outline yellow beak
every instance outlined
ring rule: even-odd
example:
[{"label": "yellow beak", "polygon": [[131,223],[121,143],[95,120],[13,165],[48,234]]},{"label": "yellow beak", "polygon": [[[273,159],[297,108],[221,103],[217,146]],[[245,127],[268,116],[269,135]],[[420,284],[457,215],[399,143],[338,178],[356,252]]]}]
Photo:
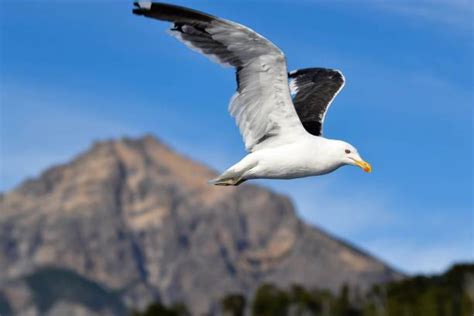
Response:
[{"label": "yellow beak", "polygon": [[370,173],[372,171],[372,167],[371,166],[368,162],[363,161],[354,159],[355,163],[365,171],[365,172]]}]

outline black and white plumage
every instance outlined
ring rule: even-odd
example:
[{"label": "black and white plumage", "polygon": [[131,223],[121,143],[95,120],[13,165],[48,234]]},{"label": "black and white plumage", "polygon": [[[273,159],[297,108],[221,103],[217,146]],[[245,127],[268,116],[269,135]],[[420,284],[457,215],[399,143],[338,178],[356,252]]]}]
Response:
[{"label": "black and white plumage", "polygon": [[322,136],[322,128],[325,116],[332,102],[344,85],[345,81],[343,74],[338,70],[322,68],[310,68],[293,71],[289,74],[290,80],[290,85],[291,93],[294,95],[293,102],[299,117],[305,129],[314,136]]},{"label": "black and white plumage", "polygon": [[[342,73],[336,70],[320,68],[301,69],[288,74],[285,57],[281,50],[265,38],[247,27],[240,24],[191,9],[165,3],[137,2],[132,13],[173,23],[169,33],[191,48],[224,65],[235,67],[238,87],[230,102],[229,111],[236,121],[249,154],[212,182],[219,185],[236,185],[246,180],[256,178],[292,178],[329,173],[344,164],[358,165],[369,172],[371,166],[362,160],[353,146],[341,141],[331,140],[321,137],[323,123],[327,109],[344,84]],[[292,101],[288,79],[295,97]]]}]

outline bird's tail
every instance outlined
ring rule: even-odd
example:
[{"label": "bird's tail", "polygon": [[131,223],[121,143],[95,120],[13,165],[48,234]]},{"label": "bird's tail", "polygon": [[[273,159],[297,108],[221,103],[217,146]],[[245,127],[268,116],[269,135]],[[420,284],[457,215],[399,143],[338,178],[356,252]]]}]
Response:
[{"label": "bird's tail", "polygon": [[210,184],[218,185],[223,186],[235,186],[239,185],[249,179],[250,174],[248,173],[257,165],[257,161],[249,154],[240,161],[228,169],[216,178],[209,181]]},{"label": "bird's tail", "polygon": [[243,172],[239,172],[232,168],[230,168],[223,173],[219,176],[211,180],[209,180],[209,184],[212,184],[222,186],[237,186],[247,180],[242,178],[243,174]]}]

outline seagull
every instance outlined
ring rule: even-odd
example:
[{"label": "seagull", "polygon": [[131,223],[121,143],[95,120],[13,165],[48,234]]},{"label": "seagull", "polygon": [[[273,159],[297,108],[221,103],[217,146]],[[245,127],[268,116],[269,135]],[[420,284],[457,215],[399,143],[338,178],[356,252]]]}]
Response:
[{"label": "seagull", "polygon": [[173,23],[168,32],[192,49],[205,55],[215,62],[236,68],[237,90],[230,102],[229,111],[236,121],[248,153],[245,157],[225,171],[220,176],[208,182],[216,185],[235,186],[251,179],[289,179],[327,174],[345,165],[357,166],[368,172],[372,171],[371,165],[363,160],[355,147],[344,141],[326,138],[322,136],[323,125],[328,108],[345,83],[344,75],[338,70],[323,68],[310,68],[296,70],[288,73],[285,56],[281,50],[271,42],[251,29],[241,24],[188,8],[170,4],[150,2],[134,2],[133,14]]}]

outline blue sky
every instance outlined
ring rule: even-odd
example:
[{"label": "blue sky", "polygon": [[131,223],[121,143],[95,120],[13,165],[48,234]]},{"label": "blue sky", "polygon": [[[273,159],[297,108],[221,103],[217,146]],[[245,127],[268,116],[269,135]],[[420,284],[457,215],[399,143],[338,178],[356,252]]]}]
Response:
[{"label": "blue sky", "polygon": [[[460,0],[404,1],[287,1],[178,1],[174,2],[240,22],[256,30],[279,46],[287,56],[289,69],[320,66],[341,69],[346,76],[346,86],[334,102],[326,118],[325,136],[350,141],[375,168],[371,175],[347,166],[327,176],[287,181],[259,181],[264,185],[291,196],[304,219],[352,242],[407,272],[431,273],[445,270],[452,262],[474,260],[473,179],[473,86],[474,29],[471,19],[474,14],[473,2]],[[238,129],[225,109],[235,89],[234,70],[222,68],[190,50],[164,32],[168,24],[131,15],[131,1],[9,1],[1,0],[0,5],[1,48],[0,57],[0,142],[0,190],[5,191],[14,187],[27,177],[35,176],[48,166],[70,160],[77,153],[86,150],[94,140],[153,133],[180,152],[222,171],[245,155]]]}]

